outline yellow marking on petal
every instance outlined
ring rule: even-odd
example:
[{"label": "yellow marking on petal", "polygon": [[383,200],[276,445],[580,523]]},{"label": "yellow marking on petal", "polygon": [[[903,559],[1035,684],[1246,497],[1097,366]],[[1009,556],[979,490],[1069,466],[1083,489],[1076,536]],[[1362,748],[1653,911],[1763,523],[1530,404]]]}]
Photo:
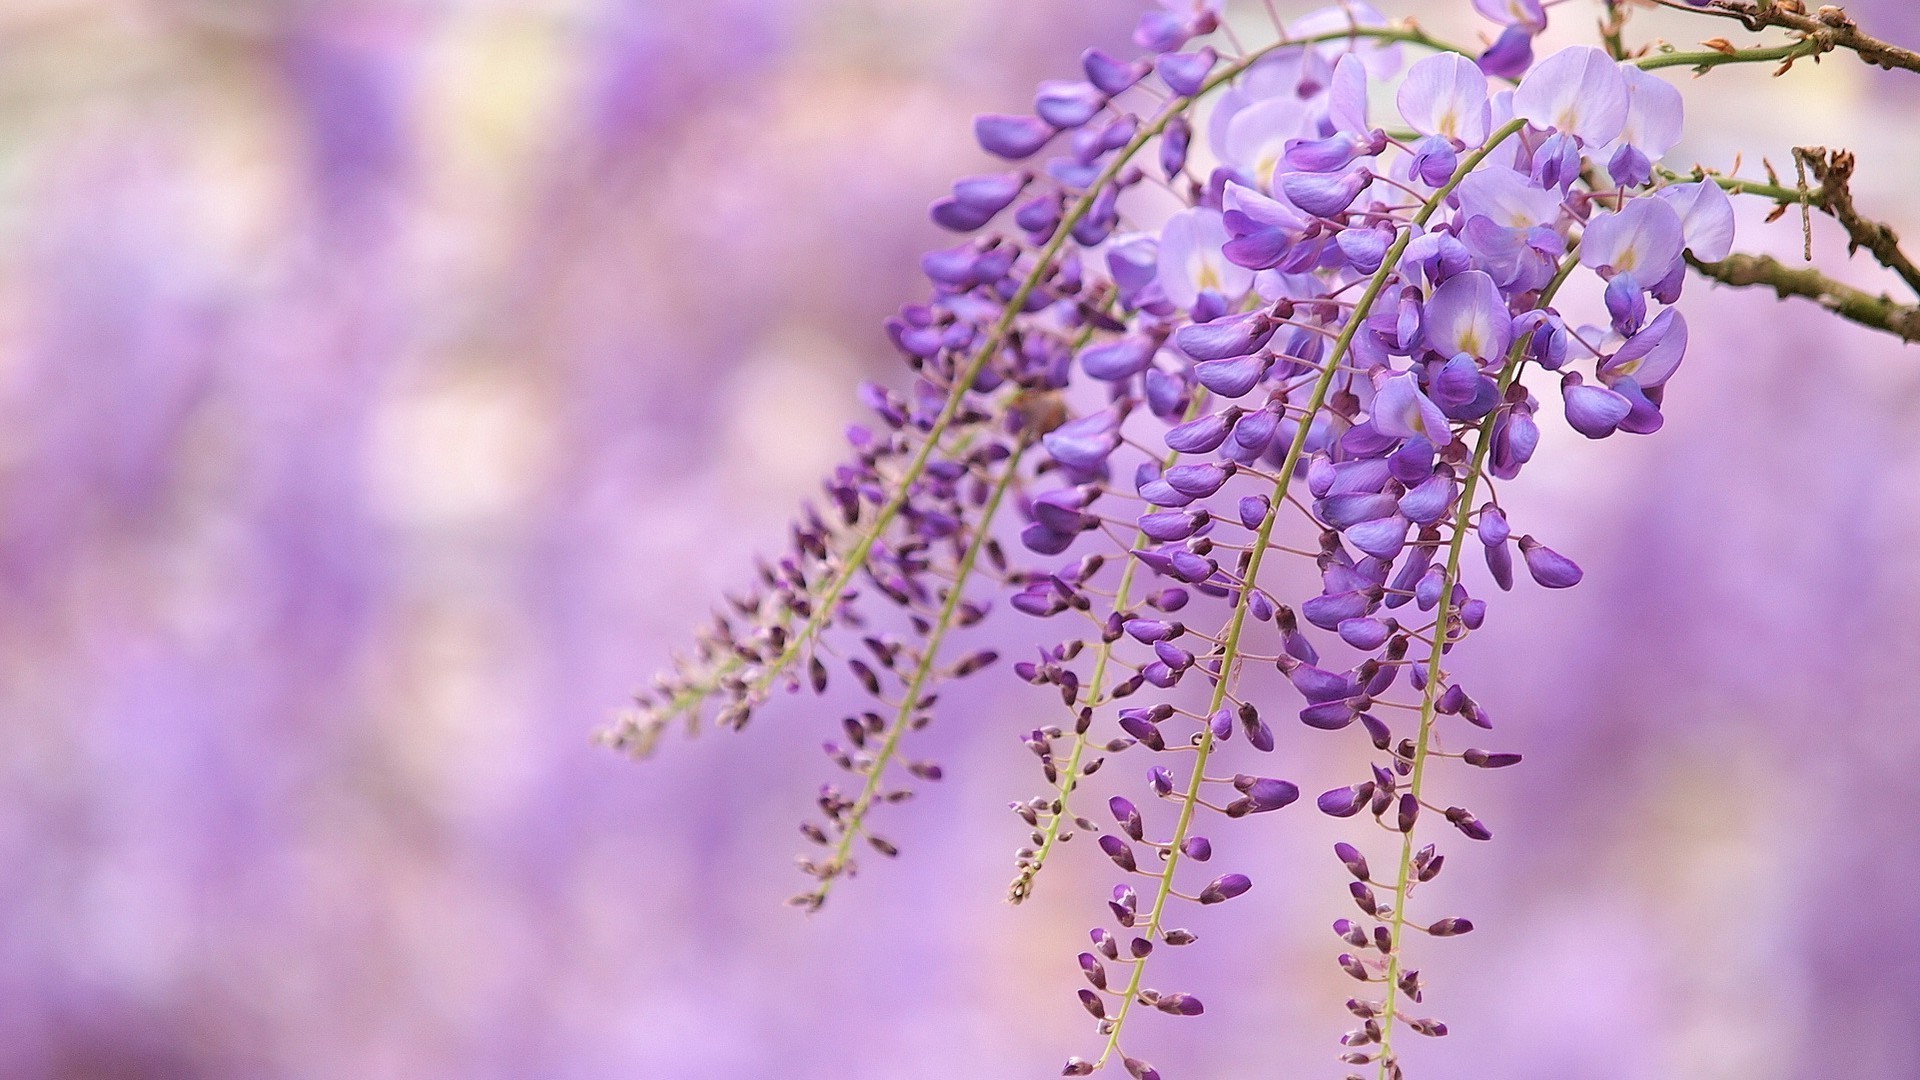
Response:
[{"label": "yellow marking on petal", "polygon": [[1260,157],[1255,163],[1255,179],[1270,193],[1274,192],[1274,176],[1280,160],[1280,152]]}]

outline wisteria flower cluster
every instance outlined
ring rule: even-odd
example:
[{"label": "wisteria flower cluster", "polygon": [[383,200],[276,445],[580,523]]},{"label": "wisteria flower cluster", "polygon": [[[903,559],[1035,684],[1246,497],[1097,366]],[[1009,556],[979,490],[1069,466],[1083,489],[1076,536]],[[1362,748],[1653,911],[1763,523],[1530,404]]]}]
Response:
[{"label": "wisteria flower cluster", "polygon": [[[1265,45],[1227,48],[1215,2],[1166,0],[1138,23],[1135,57],[1088,50],[1079,77],[1042,83],[1030,114],[979,116],[977,141],[1011,169],[962,179],[930,209],[935,223],[970,237],[923,259],[933,294],[886,326],[915,379],[907,391],[863,390],[877,422],[850,431],[853,453],[794,531],[792,545],[610,734],[615,743],[644,753],[666,725],[712,712],[739,728],[773,691],[852,680],[873,703],[831,728],[824,749],[842,779],[821,786],[800,904],[815,909],[868,851],[895,854],[874,813],[942,772],[909,752],[949,681],[995,667],[995,652],[950,650],[948,634],[1003,608],[1038,645],[1005,667],[1061,703],[1017,732],[1041,765],[1046,792],[1013,808],[1027,831],[1009,898],[1026,898],[1063,840],[1086,831],[1120,875],[1078,961],[1097,1038],[1063,1073],[1088,1076],[1112,1064],[1143,1080],[1161,1073],[1127,1049],[1142,1010],[1179,1017],[1204,1012],[1200,989],[1154,989],[1153,958],[1198,941],[1183,913],[1243,897],[1263,876],[1232,854],[1241,819],[1287,810],[1303,795],[1274,753],[1282,724],[1353,740],[1369,764],[1309,801],[1320,813],[1361,823],[1331,854],[1354,904],[1328,951],[1356,984],[1338,1060],[1383,1078],[1402,1076],[1406,1035],[1444,1036],[1446,1023],[1424,1013],[1419,941],[1471,932],[1468,914],[1429,908],[1420,895],[1456,849],[1491,839],[1495,828],[1450,794],[1446,768],[1505,769],[1520,756],[1478,745],[1494,727],[1500,688],[1463,685],[1449,658],[1485,624],[1498,591],[1577,585],[1581,568],[1510,516],[1500,494],[1534,460],[1547,411],[1589,439],[1655,434],[1690,341],[1680,305],[1689,269],[1731,266],[1735,193],[1760,186],[1662,165],[1683,134],[1683,95],[1658,69],[1796,60],[1837,46],[1806,33],[1787,46],[1688,53],[1620,45],[1621,12],[1608,3],[1605,44],[1536,51],[1549,6],[1533,0],[1473,0],[1496,25],[1482,49],[1454,48],[1356,1],[1282,27]],[[1115,793],[1091,806],[1082,785],[1114,761]],[[1319,591],[1281,590],[1289,559]]]}]

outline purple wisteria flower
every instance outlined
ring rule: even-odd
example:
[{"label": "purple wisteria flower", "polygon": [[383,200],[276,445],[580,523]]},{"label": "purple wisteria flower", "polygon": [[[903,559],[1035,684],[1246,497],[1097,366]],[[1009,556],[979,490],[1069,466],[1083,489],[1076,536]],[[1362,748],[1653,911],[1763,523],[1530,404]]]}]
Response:
[{"label": "purple wisteria flower", "polygon": [[[1468,934],[1470,918],[1426,908],[1447,835],[1482,843],[1494,835],[1441,767],[1508,768],[1519,754],[1454,745],[1494,726],[1498,688],[1469,690],[1450,659],[1492,616],[1485,596],[1523,584],[1561,590],[1582,580],[1578,564],[1514,522],[1502,497],[1540,452],[1544,422],[1594,438],[1655,432],[1690,339],[1678,302],[1687,261],[1727,255],[1734,217],[1721,185],[1660,170],[1683,129],[1679,91],[1642,65],[1584,45],[1533,58],[1548,6],[1533,0],[1474,0],[1501,30],[1477,57],[1353,3],[1308,17],[1264,45],[1205,40],[1221,25],[1218,3],[1165,0],[1137,24],[1134,56],[1088,51],[1078,76],[1042,83],[1029,114],[980,116],[974,130],[986,154],[1015,163],[961,179],[929,212],[938,225],[977,236],[925,258],[933,295],[887,324],[915,379],[910,392],[867,391],[879,423],[854,432],[855,452],[756,594],[740,599],[687,671],[662,685],[655,719],[718,686],[738,720],[776,683],[821,685],[842,668],[876,705],[843,718],[826,752],[858,784],[821,789],[810,907],[852,870],[856,840],[888,856],[894,846],[868,829],[869,811],[898,796],[889,769],[932,780],[939,767],[900,756],[903,738],[932,719],[940,685],[991,665],[993,653],[943,654],[946,632],[987,617],[996,591],[1019,618],[1046,620],[1045,640],[1010,665],[1061,711],[1011,730],[1040,764],[1045,793],[1011,805],[1025,830],[1010,898],[1025,900],[1063,842],[1080,832],[1121,878],[1092,910],[1079,1002],[1097,1024],[1098,1051],[1068,1060],[1067,1076],[1117,1065],[1138,1079],[1161,1074],[1130,1051],[1140,1014],[1204,1015],[1198,994],[1154,989],[1154,957],[1197,942],[1182,913],[1258,896],[1238,838],[1250,819],[1303,813],[1283,737],[1344,738],[1367,760],[1312,800],[1332,818],[1372,817],[1374,830],[1336,849],[1358,917],[1339,921],[1339,968],[1360,983],[1340,1060],[1400,1077],[1405,1033],[1444,1036],[1445,1023],[1413,1014],[1424,993],[1412,942]],[[871,591],[902,612],[913,633],[875,631],[857,598]],[[1110,783],[1103,815],[1081,805],[1097,772]],[[1281,591],[1283,561],[1314,586]]]}]

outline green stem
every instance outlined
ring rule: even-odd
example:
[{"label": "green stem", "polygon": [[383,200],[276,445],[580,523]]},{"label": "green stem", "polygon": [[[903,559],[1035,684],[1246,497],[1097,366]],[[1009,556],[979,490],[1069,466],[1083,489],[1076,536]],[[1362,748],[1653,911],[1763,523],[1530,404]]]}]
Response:
[{"label": "green stem", "polygon": [[1826,51],[1820,41],[1809,39],[1781,46],[1738,49],[1729,51],[1657,52],[1634,62],[1644,70],[1672,67],[1691,67],[1698,75],[1720,65],[1779,61],[1783,63],[1783,72],[1794,60]]},{"label": "green stem", "polygon": [[[1480,425],[1474,455],[1458,500],[1439,599],[1435,612],[1433,643],[1428,656],[1413,763],[1408,783],[1409,793],[1418,801],[1423,790],[1442,675],[1441,667],[1447,641],[1447,623],[1452,614],[1452,592],[1459,578],[1462,553],[1477,490],[1490,449],[1492,427],[1501,410],[1497,407]],[[1380,1017],[1380,1079],[1385,1080],[1393,1060],[1391,1048],[1396,1017],[1400,978],[1403,970],[1402,946],[1406,922],[1406,904],[1413,880],[1414,830],[1404,833],[1392,908],[1385,999]],[[1503,393],[1513,382],[1523,363],[1531,333],[1513,344],[1497,384]],[[1576,254],[1569,252],[1556,274],[1541,293],[1534,306],[1545,309],[1578,264]]]},{"label": "green stem", "polygon": [[[1072,748],[1058,782],[1058,808],[1040,829],[1042,840],[1034,855],[1021,869],[1009,889],[1009,901],[1017,905],[1030,896],[1034,882],[1060,839],[1063,821],[1072,819],[1068,800],[1082,778],[1080,768],[1091,741],[1087,732],[1075,731]],[[1117,641],[1102,641],[1096,648],[1094,666],[1088,680],[1086,707],[1095,710],[1110,702],[1101,696],[1105,692],[1107,674]],[[1129,604],[1139,560],[1128,556],[1116,586],[1112,609],[1123,612]],[[1197,416],[1208,399],[1207,391],[1197,390],[1183,418],[1189,420]],[[1137,531],[1130,549],[1137,550],[1152,542],[1143,531]],[[1162,469],[1170,468],[1181,456],[1173,451],[1162,460]]]},{"label": "green stem", "polygon": [[944,601],[925,637],[919,660],[905,685],[898,709],[868,767],[862,791],[838,822],[841,832],[833,853],[823,867],[819,886],[801,899],[802,905],[814,911],[824,904],[832,885],[846,869],[856,837],[864,834],[865,819],[878,797],[886,770],[896,757],[903,735],[911,726],[927,686],[938,667],[940,649],[965,597],[965,585],[991,536],[990,522],[1019,474],[1020,460],[1033,444],[1031,438],[1023,438],[1002,465],[1002,471],[981,509],[981,516],[964,551]]},{"label": "green stem", "polygon": [[[1267,515],[1262,520],[1220,649],[1208,715],[1221,708],[1235,671],[1251,593],[1257,587],[1259,573],[1310,431],[1353,340],[1386,285],[1417,228],[1424,225],[1458,186],[1495,148],[1526,126],[1525,120],[1515,119],[1498,129],[1485,144],[1462,159],[1447,183],[1436,191],[1415,214],[1409,227],[1400,230],[1344,324],[1302,413],[1275,482]],[[1164,867],[1160,872],[1145,934],[1149,941],[1160,934],[1182,849],[1189,833],[1215,740],[1210,725],[1202,729],[1190,778],[1183,795]],[[1117,1049],[1124,1024],[1137,999],[1147,959],[1135,960],[1128,984],[1096,1068],[1104,1064]]]}]

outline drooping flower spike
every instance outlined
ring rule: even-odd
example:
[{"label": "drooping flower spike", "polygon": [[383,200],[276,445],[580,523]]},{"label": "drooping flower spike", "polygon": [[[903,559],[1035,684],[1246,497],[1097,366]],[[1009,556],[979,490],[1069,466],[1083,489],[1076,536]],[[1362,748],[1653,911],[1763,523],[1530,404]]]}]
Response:
[{"label": "drooping flower spike", "polygon": [[[1134,56],[1088,51],[1077,73],[1040,85],[1030,114],[979,116],[973,129],[991,164],[931,204],[933,222],[971,237],[924,260],[932,294],[887,324],[913,378],[908,391],[867,390],[877,421],[851,432],[853,451],[782,557],[615,734],[638,750],[716,697],[721,721],[737,727],[775,689],[851,681],[871,700],[824,733],[828,757],[853,779],[821,788],[802,903],[816,908],[863,850],[894,854],[872,817],[942,769],[914,755],[914,733],[937,713],[945,684],[993,666],[997,652],[950,646],[949,635],[1008,610],[999,626],[1032,639],[1006,667],[1045,694],[1047,712],[1005,726],[1041,766],[1043,793],[1011,805],[1023,828],[1010,899],[1025,900],[1076,832],[1118,878],[1088,902],[1090,946],[1073,957],[1097,1037],[1063,1072],[1161,1075],[1132,1051],[1141,1016],[1204,1016],[1201,988],[1155,989],[1156,956],[1200,941],[1187,916],[1220,903],[1251,904],[1306,875],[1269,876],[1249,861],[1243,831],[1311,811],[1362,823],[1327,866],[1358,911],[1335,923],[1338,968],[1359,983],[1339,1060],[1383,1079],[1403,1075],[1407,1035],[1444,1036],[1446,1023],[1423,1015],[1417,939],[1467,935],[1474,922],[1423,894],[1459,841],[1488,842],[1496,828],[1461,803],[1440,763],[1499,770],[1520,756],[1467,744],[1494,727],[1500,688],[1463,685],[1447,659],[1486,624],[1494,591],[1575,586],[1582,569],[1511,517],[1500,496],[1541,451],[1541,424],[1562,422],[1588,438],[1655,432],[1690,340],[1679,302],[1687,259],[1718,260],[1731,250],[1733,211],[1720,184],[1672,181],[1659,167],[1683,127],[1680,93],[1660,76],[1588,45],[1534,57],[1549,6],[1533,0],[1473,0],[1498,26],[1487,49],[1449,48],[1356,2],[1314,15],[1250,50],[1221,35],[1219,3],[1164,0],[1138,22]],[[1346,738],[1367,763],[1303,786],[1288,739]],[[1290,559],[1318,585],[1287,595],[1275,566]],[[1596,302],[1563,305],[1562,288],[1578,276]]]}]

